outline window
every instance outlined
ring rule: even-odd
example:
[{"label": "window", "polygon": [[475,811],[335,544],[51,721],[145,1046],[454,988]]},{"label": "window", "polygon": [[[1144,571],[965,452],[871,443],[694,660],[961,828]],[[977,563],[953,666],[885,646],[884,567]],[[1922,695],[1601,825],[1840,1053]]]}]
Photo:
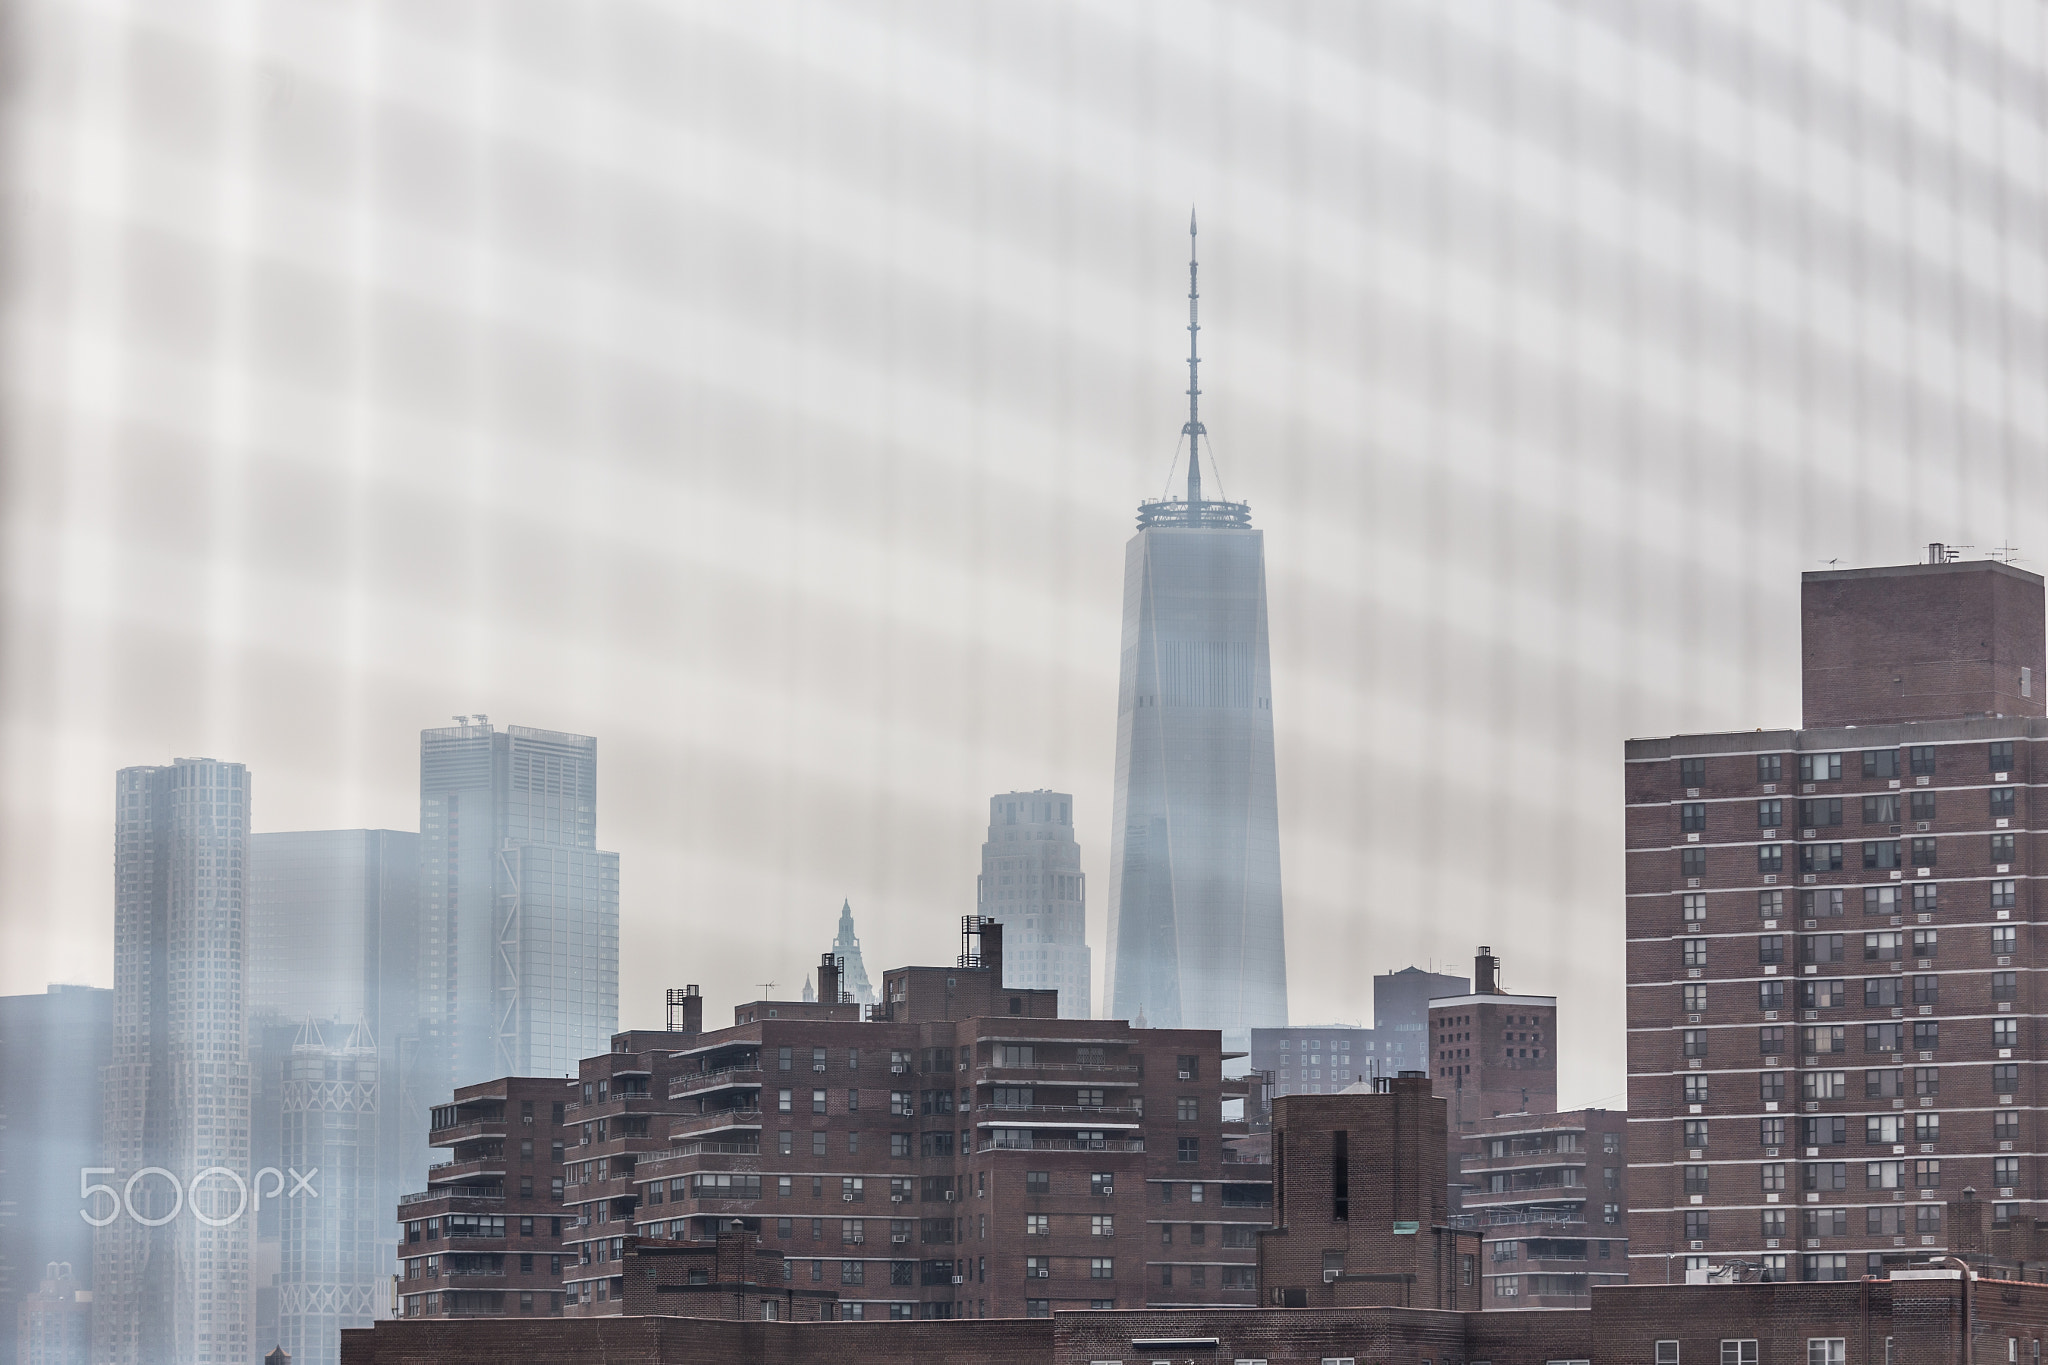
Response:
[{"label": "window", "polygon": [[890,1148],[889,1155],[893,1158],[908,1159],[911,1155],[911,1134],[907,1132],[893,1132],[889,1134],[890,1142]]},{"label": "window", "polygon": [[1198,1079],[1198,1058],[1193,1055],[1181,1055],[1177,1057],[1176,1078],[1182,1081],[1192,1081]]},{"label": "window", "polygon": [[1099,1237],[1114,1237],[1114,1215],[1092,1215],[1091,1220],[1091,1235]]},{"label": "window", "polygon": [[2016,882],[2012,880],[1995,880],[1990,883],[1990,903],[1992,909],[2010,909],[2016,906]]},{"label": "window", "polygon": [[[1784,908],[1784,893],[1780,890],[1772,890],[1758,892],[1758,911],[1760,918],[1773,919],[1781,916]],[[1702,897],[1702,917],[1704,917],[1704,897]]]},{"label": "window", "polygon": [[1915,1188],[1924,1190],[1939,1188],[1941,1183],[1940,1174],[1942,1165],[1938,1159],[1920,1159],[1913,1162]]},{"label": "window", "polygon": [[1765,1163],[1760,1166],[1761,1178],[1761,1188],[1767,1192],[1783,1192],[1786,1187],[1784,1163]]},{"label": "window", "polygon": [[825,1131],[819,1130],[811,1133],[811,1151],[813,1156],[822,1158],[827,1155],[826,1145],[827,1141],[827,1135]]},{"label": "window", "polygon": [[1708,1125],[1705,1119],[1689,1119],[1684,1121],[1683,1129],[1684,1145],[1691,1149],[1704,1149],[1708,1144]]},{"label": "window", "polygon": [[1993,773],[2010,772],[2013,767],[2014,745],[2013,741],[2002,741],[1989,744],[1987,750],[1988,768]]},{"label": "window", "polygon": [[1682,1039],[1683,1055],[1689,1058],[1703,1058],[1707,1056],[1709,1030],[1701,1029],[1687,1029],[1682,1031]]},{"label": "window", "polygon": [[1042,1256],[1026,1257],[1025,1264],[1025,1275],[1026,1279],[1037,1278],[1050,1278],[1050,1258]]},{"label": "window", "polygon": [[1843,865],[1843,847],[1840,843],[1816,844],[1801,845],[1801,871],[1805,873],[1816,873],[1840,871]]},{"label": "window", "polygon": [[1757,780],[1761,783],[1774,783],[1782,780],[1782,755],[1758,755],[1757,760]]},{"label": "window", "polygon": [[1869,1008],[1898,1006],[1904,1002],[1904,991],[1902,978],[1896,976],[1868,977],[1863,984],[1863,1004]]},{"label": "window", "polygon": [[1090,1269],[1090,1279],[1114,1279],[1113,1258],[1097,1257],[1091,1258]]},{"label": "window", "polygon": [[1684,803],[1679,806],[1680,818],[1680,827],[1682,832],[1700,832],[1706,829],[1706,807],[1704,803]]},{"label": "window", "polygon": [[1723,1339],[1720,1344],[1720,1365],[1758,1365],[1759,1360],[1757,1339]]},{"label": "window", "polygon": [[1784,960],[1784,935],[1760,935],[1757,940],[1758,948],[1758,963],[1764,965],[1782,964]]},{"label": "window", "polygon": [[2012,1018],[1999,1018],[1993,1020],[1993,1046],[1999,1048],[2010,1048],[2017,1047],[2019,1043],[2019,1020]]},{"label": "window", "polygon": [[1801,893],[1802,915],[1807,918],[1830,917],[1839,917],[1843,915],[1846,892],[1841,888],[1815,891],[1811,890]]},{"label": "window", "polygon": [[1777,798],[1757,802],[1757,815],[1759,828],[1775,829],[1782,824],[1783,802]]},{"label": "window", "polygon": [[[1042,1298],[1027,1298],[1026,1305],[1026,1318],[1051,1318],[1050,1300]],[[905,1304],[900,1306],[908,1310],[911,1305]],[[900,1305],[891,1305],[893,1309]]]},{"label": "window", "polygon": [[1683,1087],[1684,1101],[1689,1104],[1702,1105],[1708,1101],[1708,1078],[1702,1074],[1689,1074],[1683,1078]]},{"label": "window", "polygon": [[1786,1094],[1786,1073],[1781,1071],[1765,1071],[1759,1073],[1760,1100],[1767,1103],[1783,1102]]},{"label": "window", "polygon": [[1898,960],[1902,957],[1903,935],[1898,932],[1876,932],[1864,934],[1863,960],[1868,961],[1889,961]]},{"label": "window", "polygon": [[777,1111],[783,1113],[789,1113],[793,1111],[793,1091],[789,1089],[782,1089],[778,1091]]},{"label": "window", "polygon": [[827,1110],[827,1092],[822,1089],[814,1089],[812,1093],[811,1110],[814,1114],[825,1114]]},{"label": "window", "polygon": [[[1912,1001],[1917,1005],[1934,1005],[1939,1003],[1939,994],[1940,978],[1934,975],[1917,975],[1912,978]],[[1890,978],[1895,981],[1899,978]]]},{"label": "window", "polygon": [[[1846,1351],[1845,1338],[1809,1338],[1807,1345],[1807,1365],[1846,1365]],[[1814,1274],[1807,1277],[1813,1279],[1846,1279],[1846,1268],[1844,1264],[1839,1274]],[[1826,1261],[1845,1262],[1845,1257],[1809,1257],[1807,1262]]]},{"label": "window", "polygon": [[1995,1001],[2012,1001],[2017,999],[2016,972],[1993,972],[1991,979],[1991,998]]},{"label": "window", "polygon": [[1199,1139],[1192,1137],[1182,1137],[1177,1140],[1177,1161],[1184,1163],[1192,1163],[1199,1161]]},{"label": "window", "polygon": [[2012,787],[1994,787],[1989,790],[1989,815],[1994,818],[2010,818],[2016,813],[2016,789]]},{"label": "window", "polygon": [[1847,1117],[1840,1115],[1825,1116],[1808,1116],[1801,1120],[1802,1146],[1846,1145],[1847,1140]]},{"label": "window", "polygon": [[1701,924],[1706,920],[1706,896],[1701,893],[1687,893],[1682,898],[1682,920],[1689,927]]},{"label": "window", "polygon": [[1808,1071],[1801,1073],[1802,1098],[1809,1101],[1839,1099],[1847,1097],[1846,1071]]},{"label": "window", "polygon": [[846,1260],[841,1262],[841,1283],[845,1285],[864,1285],[864,1278],[865,1262],[858,1260]]},{"label": "window", "polygon": [[1881,870],[1902,867],[1900,840],[1866,841],[1862,846],[1862,866],[1867,870]]},{"label": "window", "polygon": [[1911,866],[1923,868],[1931,868],[1937,866],[1936,840],[1932,838],[1915,838],[1910,841],[1909,852]]},{"label": "window", "polygon": [[1993,1163],[1993,1183],[2001,1188],[2012,1188],[2018,1185],[2019,1159],[2015,1157],[1995,1157]]},{"label": "window", "polygon": [[1703,848],[1689,847],[1681,850],[1681,874],[1689,879],[1706,877],[1706,853]]},{"label": "window", "polygon": [[778,1054],[779,1070],[788,1071],[792,1069],[793,1063],[793,1047],[781,1047]]},{"label": "window", "polygon": [[1845,1002],[1846,982],[1839,978],[1822,980],[1809,980],[1801,983],[1801,1002],[1803,1009],[1840,1008]]},{"label": "window", "polygon": [[1802,963],[1838,963],[1843,961],[1843,950],[1844,936],[1840,934],[1810,934],[1800,936],[1800,959]]},{"label": "window", "polygon": [[1892,825],[1900,822],[1900,797],[1894,794],[1867,796],[1862,799],[1863,821],[1864,825]]},{"label": "window", "polygon": [[1912,932],[1913,956],[1917,958],[1934,958],[1937,954],[1937,931],[1933,929],[1917,929]]},{"label": "window", "polygon": [[1806,1026],[1801,1029],[1801,1050],[1808,1054],[1840,1053],[1846,1050],[1845,1045],[1846,1026],[1841,1025],[1827,1026]]},{"label": "window", "polygon": [[1991,951],[1995,956],[2012,956],[2017,950],[2017,927],[2007,926],[2000,927],[1994,926],[1991,931]]},{"label": "window", "polygon": [[1828,754],[1809,754],[1800,756],[1799,769],[1800,781],[1840,780],[1841,775],[1841,753]]},{"label": "window", "polygon": [[1915,776],[1933,776],[1936,770],[1936,749],[1932,746],[1913,746],[1908,751],[1910,773]]},{"label": "window", "polygon": [[1761,1211],[1760,1227],[1761,1235],[1767,1239],[1783,1239],[1787,1234],[1787,1210],[1781,1209],[1765,1209]]},{"label": "window", "polygon": [[1785,1052],[1785,1028],[1781,1026],[1767,1026],[1759,1029],[1759,1046],[1761,1055],[1775,1055]]},{"label": "window", "polygon": [[1654,1349],[1654,1365],[1681,1365],[1680,1354],[1680,1342],[1674,1340],[1656,1342]]},{"label": "window", "polygon": [[2002,1094],[2009,1094],[2017,1090],[2017,1066],[2012,1064],[1999,1064],[1992,1067],[1992,1089]]},{"label": "window", "polygon": [[1866,778],[1891,778],[1900,776],[1900,753],[1896,750],[1875,750],[1862,752],[1862,775]]},{"label": "window", "polygon": [[1916,1142],[1926,1143],[1939,1141],[1941,1117],[1939,1113],[1921,1113],[1914,1116],[1914,1128],[1913,1137]]},{"label": "window", "polygon": [[1707,962],[1707,939],[1699,937],[1684,939],[1682,946],[1682,965],[1689,967],[1704,967]]},{"label": "window", "polygon": [[1914,1072],[1914,1094],[1920,1097],[1934,1097],[1940,1094],[1940,1073],[1938,1067],[1915,1067]]},{"label": "window", "polygon": [[1710,1237],[1710,1215],[1705,1209],[1689,1210],[1685,1214],[1685,1236],[1688,1241],[1704,1241]]},{"label": "window", "polygon": [[1680,786],[1688,788],[1697,788],[1704,785],[1705,762],[1703,758],[1682,758],[1680,762]]},{"label": "window", "polygon": [[2016,859],[2016,840],[2012,833],[1990,835],[1990,860],[1995,864],[2011,865]]},{"label": "window", "polygon": [[1843,822],[1843,802],[1841,798],[1803,799],[1799,804],[1800,824],[1804,827],[1819,827],[1840,826]]},{"label": "window", "polygon": [[1775,1012],[1785,1007],[1785,983],[1781,980],[1764,980],[1759,983],[1759,1009],[1768,1012]]},{"label": "window", "polygon": [[1782,845],[1773,843],[1757,845],[1757,869],[1759,873],[1773,875],[1781,873],[1784,865]]},{"label": "window", "polygon": [[1190,1097],[1181,1097],[1176,1100],[1176,1119],[1183,1122],[1194,1121],[1198,1118],[1197,1109],[1197,1101]]},{"label": "window", "polygon": [[1911,818],[1917,822],[1933,822],[1936,818],[1936,793],[1930,790],[1911,792],[1910,801]]},{"label": "window", "polygon": [[[1114,1173],[1092,1173],[1090,1177],[1090,1196],[1095,1197],[1108,1197],[1113,1195]],[[1162,1202],[1170,1201],[1171,1185],[1166,1185],[1161,1188],[1166,1192],[1163,1197]]]},{"label": "window", "polygon": [[1864,1072],[1864,1098],[1894,1098],[1904,1095],[1904,1073],[1902,1068],[1868,1070]]},{"label": "window", "polygon": [[1049,1216],[1044,1214],[1029,1214],[1026,1218],[1026,1234],[1030,1236],[1049,1236]]},{"label": "window", "polygon": [[1686,1165],[1684,1169],[1684,1192],[1688,1194],[1707,1194],[1709,1190],[1709,1167],[1702,1165]]},{"label": "window", "polygon": [[1864,1044],[1866,1053],[1895,1053],[1903,1050],[1903,1025],[1895,1023],[1873,1023],[1864,1025]]}]

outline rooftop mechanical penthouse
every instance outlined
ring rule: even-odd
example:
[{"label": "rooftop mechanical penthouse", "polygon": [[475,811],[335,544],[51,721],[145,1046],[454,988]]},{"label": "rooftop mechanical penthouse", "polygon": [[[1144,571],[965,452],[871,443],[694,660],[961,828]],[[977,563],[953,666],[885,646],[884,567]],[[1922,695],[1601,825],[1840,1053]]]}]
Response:
[{"label": "rooftop mechanical penthouse", "polygon": [[1682,1279],[1684,1271],[1747,1262],[1768,1279],[1853,1279],[1901,1253],[1952,1250],[1943,1206],[1967,1186],[1991,1201],[1994,1228],[2040,1213],[2042,1005],[2035,940],[2040,912],[2032,872],[2043,821],[2032,806],[2048,733],[2039,686],[2044,646],[2042,578],[1998,562],[1932,564],[1804,575],[1802,595],[1805,727],[1631,741],[1626,751],[1631,1278],[1640,1283]]}]

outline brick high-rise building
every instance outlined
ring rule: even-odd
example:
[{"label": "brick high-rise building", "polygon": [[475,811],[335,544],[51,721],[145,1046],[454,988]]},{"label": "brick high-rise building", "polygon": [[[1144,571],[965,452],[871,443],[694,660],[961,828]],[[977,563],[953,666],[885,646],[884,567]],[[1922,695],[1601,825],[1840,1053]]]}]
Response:
[{"label": "brick high-rise building", "polygon": [[677,1035],[619,1034],[612,1053],[587,1060],[565,1118],[565,1175],[570,1313],[619,1311],[626,1237],[706,1242],[737,1224],[787,1261],[792,1285],[833,1289],[846,1318],[998,1317],[1045,1314],[1056,1308],[1253,1302],[1253,1232],[1270,1220],[1270,1167],[1236,1158],[1244,1124],[1222,1112],[1245,1088],[1224,1078],[1217,1030],[1133,1030],[1126,1022],[1059,1019],[1054,992],[1003,987],[1003,926],[971,920],[969,949],[955,966],[898,968],[884,973],[882,1002],[871,1010],[837,1003],[836,969],[827,955],[818,1002],[756,1001],[736,1006],[733,1026],[703,1031],[700,996],[688,995]]},{"label": "brick high-rise building", "polygon": [[233,1365],[251,1358],[250,1220],[245,1209],[250,1163],[250,1071],[245,1032],[246,944],[245,879],[251,791],[245,766],[199,758],[119,771],[116,782],[114,1028],[111,1061],[104,1074],[103,1155],[86,1210],[97,1221],[92,1309],[93,1357],[104,1365]]},{"label": "brick high-rise building", "polygon": [[1853,1278],[1904,1248],[1931,1254],[1949,1245],[1943,1203],[1968,1186],[1991,1201],[1995,1226],[2035,1217],[2040,1207],[2042,1000],[2036,988],[2033,774],[2043,741],[2043,579],[2000,563],[1940,563],[1803,576],[1804,727],[1632,741],[1626,748],[1629,1085],[1633,1279],[1656,1282],[1740,1260],[1775,1280]]},{"label": "brick high-rise building", "polygon": [[400,1221],[398,1313],[409,1318],[548,1316],[562,1312],[562,1120],[571,1083],[557,1078],[509,1077],[460,1088],[432,1112],[429,1145],[452,1149],[449,1160],[429,1169],[427,1189],[405,1195],[396,1210]]},{"label": "brick high-rise building", "polygon": [[1537,1114],[1512,1114],[1474,1120],[1452,1142],[1462,1221],[1481,1234],[1485,1306],[1491,1309],[1586,1307],[1592,1288],[1628,1281],[1626,1113],[1598,1108]]},{"label": "brick high-rise building", "polygon": [[1546,1114],[1556,1111],[1557,1092],[1556,1073],[1557,1030],[1555,997],[1506,993],[1499,981],[1499,958],[1483,945],[1477,950],[1472,993],[1432,998],[1429,1005],[1432,1077],[1435,1093],[1449,1100],[1453,1134],[1469,1131],[1477,1121],[1505,1114]]},{"label": "brick high-rise building", "polygon": [[1039,791],[1003,793],[992,798],[977,890],[977,913],[1007,925],[1006,985],[1026,989],[1052,989],[1059,993],[1059,1016],[1085,1018],[1092,1014],[1092,957],[1086,941],[1086,887],[1072,815],[1072,797],[1066,792]]}]

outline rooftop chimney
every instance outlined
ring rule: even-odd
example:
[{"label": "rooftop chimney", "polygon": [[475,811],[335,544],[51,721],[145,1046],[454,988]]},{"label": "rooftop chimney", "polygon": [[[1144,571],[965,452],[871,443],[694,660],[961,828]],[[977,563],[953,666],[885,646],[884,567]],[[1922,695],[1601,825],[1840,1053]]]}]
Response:
[{"label": "rooftop chimney", "polygon": [[680,991],[670,989],[667,994],[667,1021],[668,1031],[699,1035],[702,1031],[702,998],[698,984],[690,984]]},{"label": "rooftop chimney", "polygon": [[985,919],[980,929],[980,951],[981,965],[993,973],[992,979],[997,989],[1003,988],[1003,976],[1002,923]]},{"label": "rooftop chimney", "polygon": [[817,994],[819,1002],[828,1005],[838,1004],[840,1000],[839,978],[841,961],[831,952],[822,953],[817,972]]},{"label": "rooftop chimney", "polygon": [[1489,946],[1482,945],[1478,949],[1474,962],[1474,984],[1473,989],[1475,994],[1486,995],[1502,993],[1499,984],[1499,958],[1492,953]]}]

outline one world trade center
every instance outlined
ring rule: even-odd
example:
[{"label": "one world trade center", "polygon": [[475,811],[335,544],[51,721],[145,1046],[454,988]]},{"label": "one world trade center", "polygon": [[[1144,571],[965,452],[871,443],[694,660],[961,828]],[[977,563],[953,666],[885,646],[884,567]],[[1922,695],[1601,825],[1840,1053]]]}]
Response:
[{"label": "one world trade center", "polygon": [[1286,1024],[1286,984],[1263,540],[1244,503],[1204,499],[1200,461],[1206,433],[1199,418],[1197,279],[1191,252],[1186,499],[1143,503],[1126,552],[1107,964],[1111,1017],[1143,1019],[1153,1027],[1221,1028],[1226,1049],[1245,1050],[1251,1028]]}]

